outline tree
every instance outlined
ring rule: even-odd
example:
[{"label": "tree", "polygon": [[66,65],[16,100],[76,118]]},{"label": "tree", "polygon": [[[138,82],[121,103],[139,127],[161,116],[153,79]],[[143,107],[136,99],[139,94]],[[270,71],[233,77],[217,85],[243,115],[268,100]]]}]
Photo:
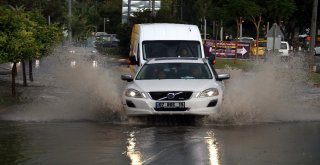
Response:
[{"label": "tree", "polygon": [[[13,62],[12,73],[12,94],[16,95],[15,85],[16,69],[17,71],[16,64],[21,61],[23,65],[23,73],[24,85],[26,85],[25,67],[24,60],[31,59],[35,57],[41,56],[42,52],[47,50],[53,42],[57,41],[58,37],[50,37],[50,39],[44,40],[40,40],[53,35],[49,35],[52,33],[56,36],[59,36],[56,27],[52,28],[43,26],[44,27],[39,26],[38,22],[32,20],[31,18],[35,19],[35,17],[31,17],[32,14],[29,12],[25,12],[23,7],[17,7],[12,9],[4,8],[0,8],[0,57],[1,61],[6,62]],[[49,30],[49,32],[41,33],[41,29]],[[37,35],[37,33],[40,34],[42,35]]]},{"label": "tree", "polygon": [[256,51],[258,54],[258,42],[260,34],[260,27],[262,20],[262,15],[264,14],[265,10],[257,4],[254,2],[250,2],[247,7],[248,13],[250,16],[249,20],[253,23],[256,29],[256,41],[255,41],[256,47]]},{"label": "tree", "polygon": [[226,11],[227,9],[228,15],[232,18],[233,18],[236,23],[237,29],[237,37],[239,37],[240,31],[240,24],[241,24],[245,21],[243,20],[249,19],[251,15],[247,9],[248,6],[252,6],[252,2],[249,0],[229,0],[227,4],[224,7]]},{"label": "tree", "polygon": [[23,9],[17,8],[13,10],[2,8],[0,8],[0,27],[2,42],[0,45],[0,54],[2,61],[9,62],[13,62],[12,73],[12,95],[16,95],[15,87],[15,83],[16,71],[17,70],[16,65],[18,62],[23,61],[26,57],[25,53],[30,54],[34,53],[34,44],[35,40],[33,37],[33,31],[32,27],[34,26],[34,22],[30,21],[25,13],[23,13]]},{"label": "tree", "polygon": [[268,16],[275,22],[280,25],[281,25],[281,22],[284,21],[292,15],[296,9],[296,6],[294,0],[270,0],[266,1],[266,7],[268,12]]},{"label": "tree", "polygon": [[60,42],[62,40],[63,36],[62,31],[62,27],[58,24],[57,23],[47,24],[46,19],[41,15],[40,11],[32,11],[34,12],[29,12],[30,16],[30,19],[36,23],[34,35],[35,39],[35,45],[37,45],[36,52],[32,57],[33,58],[29,58],[29,80],[33,82],[32,65],[32,59],[35,58],[40,58],[44,56],[49,55],[51,52],[56,43]]},{"label": "tree", "polygon": [[278,24],[281,29],[284,33],[286,37],[287,38],[288,38],[288,34],[287,34],[285,29],[286,25],[288,25],[292,22],[289,22],[290,17],[291,17],[296,10],[297,8],[295,4],[294,0],[270,0],[266,1],[266,7],[268,15],[265,16],[270,19],[274,22]]}]

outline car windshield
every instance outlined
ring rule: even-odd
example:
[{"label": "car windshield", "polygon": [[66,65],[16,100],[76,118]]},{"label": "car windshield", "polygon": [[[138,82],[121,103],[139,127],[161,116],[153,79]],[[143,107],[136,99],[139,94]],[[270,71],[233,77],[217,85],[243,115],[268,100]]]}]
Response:
[{"label": "car windshield", "polygon": [[287,44],[285,43],[281,43],[281,48],[279,49],[287,49]]},{"label": "car windshield", "polygon": [[206,64],[202,63],[157,63],[153,64],[145,64],[141,69],[137,75],[135,80],[144,80],[163,79],[212,79],[213,77],[209,67]]},{"label": "car windshield", "polygon": [[160,41],[144,41],[143,44],[143,58],[145,59],[163,57],[201,57],[201,46],[200,42],[196,41],[172,41],[162,40]]}]

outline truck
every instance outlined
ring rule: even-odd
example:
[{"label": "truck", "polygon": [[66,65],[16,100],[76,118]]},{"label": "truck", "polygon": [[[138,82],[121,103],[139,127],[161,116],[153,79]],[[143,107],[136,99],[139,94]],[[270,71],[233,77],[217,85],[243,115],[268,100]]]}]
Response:
[{"label": "truck", "polygon": [[186,24],[162,23],[150,23],[148,24],[135,24],[132,29],[130,45],[129,60],[132,65],[142,66],[147,60],[153,58],[166,57],[190,57],[205,58],[204,50],[200,32],[196,25]]}]

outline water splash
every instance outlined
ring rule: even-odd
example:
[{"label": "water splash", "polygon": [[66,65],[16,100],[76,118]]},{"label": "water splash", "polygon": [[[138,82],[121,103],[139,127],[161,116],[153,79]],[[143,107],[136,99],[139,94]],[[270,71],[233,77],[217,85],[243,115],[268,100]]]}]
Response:
[{"label": "water splash", "polygon": [[[123,66],[108,62],[107,58],[98,54],[93,54],[86,48],[79,48],[73,54],[68,49],[57,49],[54,56],[48,57],[45,64],[40,64],[40,68],[46,68],[47,71],[35,77],[37,81],[32,84],[37,84],[37,88],[28,87],[24,93],[26,97],[32,97],[32,102],[26,104],[10,107],[6,114],[1,115],[0,118],[4,120],[35,121],[50,121],[61,120],[65,121],[84,120],[100,120],[113,122],[127,120],[121,102],[121,94],[125,84],[119,77],[123,73],[129,73],[128,68]],[[319,105],[320,92],[320,88],[313,88],[306,83],[308,77],[303,57],[297,56],[286,62],[277,57],[271,57],[265,62],[255,62],[253,68],[247,71],[235,70],[226,67],[223,72],[229,72],[231,75],[231,79],[225,82],[226,89],[221,112],[217,116],[212,116],[207,119],[207,123],[232,124],[240,124],[268,122],[309,121],[320,120]]]},{"label": "water splash", "polygon": [[[255,123],[266,122],[278,122],[301,121],[309,121],[320,120],[320,110],[319,105],[313,105],[305,99],[308,95],[307,90],[313,90],[312,87],[307,84],[308,78],[303,57],[299,56],[292,57],[289,61],[275,56],[267,58],[269,59],[265,62],[255,62],[253,68],[248,71],[224,69],[231,74],[231,79],[226,82],[226,88],[224,100],[221,113],[216,116],[209,117],[208,121],[216,123],[235,124]],[[313,89],[320,91],[319,89]]]},{"label": "water splash", "polygon": [[41,68],[46,68],[46,72],[36,77],[36,81],[32,84],[37,84],[37,88],[28,87],[24,93],[25,97],[30,97],[33,101],[27,104],[19,105],[10,108],[7,113],[1,116],[2,119],[7,120],[32,121],[50,121],[61,120],[65,121],[84,120],[92,120],[115,121],[123,120],[125,117],[121,102],[121,96],[124,83],[120,79],[120,74],[127,71],[125,67],[109,67],[106,57],[96,54],[91,54],[87,48],[75,48],[75,53],[60,48],[55,51],[55,55],[45,58],[46,64]]}]

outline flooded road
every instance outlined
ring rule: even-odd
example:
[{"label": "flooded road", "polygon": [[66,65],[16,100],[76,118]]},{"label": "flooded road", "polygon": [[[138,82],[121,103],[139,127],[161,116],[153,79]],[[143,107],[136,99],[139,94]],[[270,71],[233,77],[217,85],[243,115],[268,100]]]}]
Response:
[{"label": "flooded road", "polygon": [[[245,72],[229,69],[223,70],[231,73],[231,79],[226,82],[226,93],[222,112],[217,116],[207,118],[201,125],[189,124],[179,124],[166,123],[153,125],[146,123],[128,120],[122,108],[121,101],[121,95],[125,82],[120,80],[120,75],[129,72],[124,59],[115,59],[97,54],[89,48],[78,48],[74,51],[68,47],[55,52],[55,55],[36,61],[34,65],[35,80],[26,88],[18,88],[23,91],[21,98],[26,100],[24,104],[11,106],[0,110],[0,164],[125,164],[131,165],[154,164],[192,165],[197,164],[227,165],[256,164],[290,164],[297,165],[306,164],[311,165],[320,163],[320,88],[309,86],[303,83],[304,74],[299,69],[289,70],[275,67],[274,63],[261,66],[253,72]],[[21,82],[21,76],[16,79]],[[294,63],[297,69],[300,66]]]},{"label": "flooded road", "polygon": [[2,122],[0,125],[0,164],[119,164],[138,165],[147,164],[158,165],[169,164],[178,165],[183,164],[187,165],[202,164],[223,165],[238,164],[257,164],[261,165],[274,164],[286,164],[297,165],[306,164],[310,165],[319,163],[320,159],[320,122],[306,123],[293,123],[271,124],[236,126],[216,126],[212,125],[198,126],[169,126],[161,127],[157,126],[101,123],[97,122],[62,122],[32,123],[10,122]]}]

